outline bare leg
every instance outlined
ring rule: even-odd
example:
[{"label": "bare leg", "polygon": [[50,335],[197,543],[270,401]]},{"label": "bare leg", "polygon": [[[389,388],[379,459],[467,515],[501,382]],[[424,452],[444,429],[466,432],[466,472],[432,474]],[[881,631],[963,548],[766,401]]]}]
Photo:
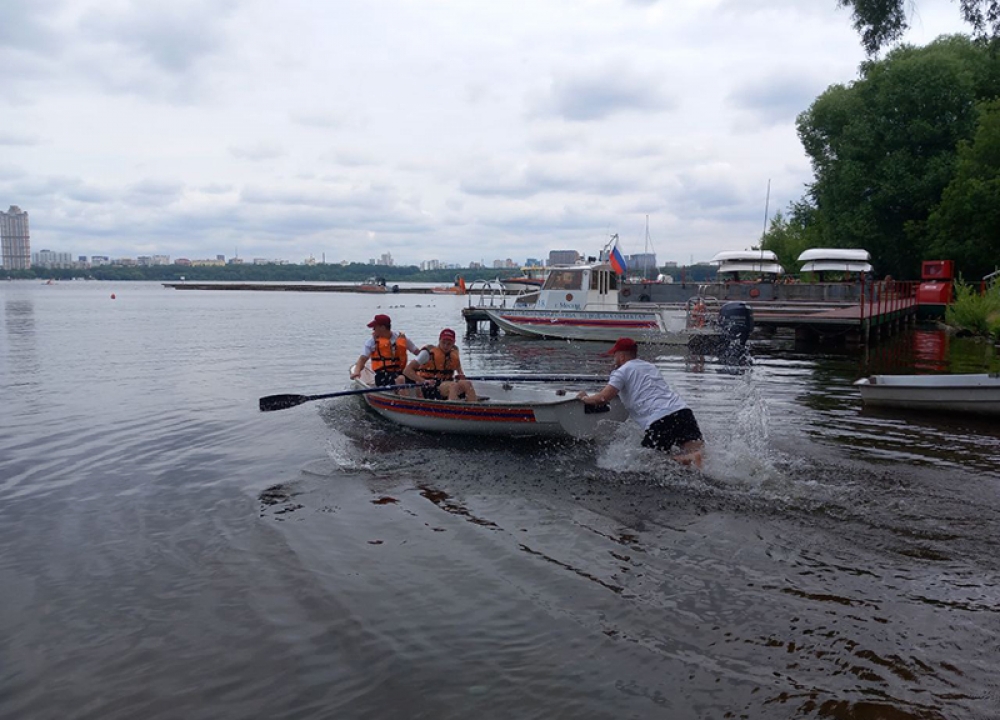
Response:
[{"label": "bare leg", "polygon": [[457,399],[464,393],[466,401],[470,401],[474,402],[478,400],[478,397],[471,381],[463,379],[458,381],[453,384],[454,391],[454,398],[449,399]]},{"label": "bare leg", "polygon": [[[404,396],[419,397],[420,389],[418,388],[413,388],[411,389],[396,391]],[[401,385],[407,384],[411,381],[403,375],[396,376],[395,385]]]},{"label": "bare leg", "polygon": [[703,463],[703,455],[701,451],[705,443],[701,440],[692,440],[681,445],[679,453],[671,456],[673,460],[678,462],[683,465],[694,465],[700,469]]}]

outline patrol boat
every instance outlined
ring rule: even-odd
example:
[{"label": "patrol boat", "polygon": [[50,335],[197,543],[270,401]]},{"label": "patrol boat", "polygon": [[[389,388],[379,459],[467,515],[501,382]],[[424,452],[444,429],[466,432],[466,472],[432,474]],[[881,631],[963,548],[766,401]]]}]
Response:
[{"label": "patrol boat", "polygon": [[619,277],[608,261],[605,252],[599,261],[572,265],[551,267],[533,307],[484,308],[491,321],[508,333],[536,337],[593,341],[613,341],[622,336],[628,336],[641,343],[654,343],[670,345],[685,345],[716,342],[724,337],[716,322],[705,314],[704,305],[693,298],[691,302],[654,305],[646,303],[635,305],[619,303]]}]

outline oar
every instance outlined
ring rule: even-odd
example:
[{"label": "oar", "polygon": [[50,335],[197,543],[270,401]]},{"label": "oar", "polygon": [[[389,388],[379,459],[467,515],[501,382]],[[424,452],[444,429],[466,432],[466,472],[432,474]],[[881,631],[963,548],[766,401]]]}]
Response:
[{"label": "oar", "polygon": [[421,386],[421,383],[410,383],[406,384],[372,387],[324,394],[310,395],[288,394],[281,394],[263,397],[259,401],[260,411],[265,412],[285,409],[297,406],[304,403],[316,400],[378,392],[390,392],[395,390],[412,388]]},{"label": "oar", "polygon": [[553,382],[558,383],[589,382],[606,382],[608,376],[594,375],[513,375],[505,376],[497,375],[495,376],[465,376],[467,380],[478,381],[519,382]]}]

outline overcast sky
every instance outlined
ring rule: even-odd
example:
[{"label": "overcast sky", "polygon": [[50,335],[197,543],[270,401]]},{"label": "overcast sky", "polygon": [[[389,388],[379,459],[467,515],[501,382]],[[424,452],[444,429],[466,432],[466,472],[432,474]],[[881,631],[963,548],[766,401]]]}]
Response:
[{"label": "overcast sky", "polygon": [[[16,204],[30,213],[31,248],[120,257],[159,253],[178,258],[229,257],[366,261],[389,251],[398,264],[544,257],[551,248],[595,253],[616,232],[625,254],[645,250],[645,216],[659,261],[699,262],[721,250],[749,248],[762,234],[769,179],[769,215],[801,196],[812,173],[795,132],[794,120],[828,85],[853,81],[864,56],[848,12],[831,0],[289,0],[3,0],[0,4],[0,210]],[[965,32],[954,0],[917,0],[908,41],[922,46],[942,33]]]}]

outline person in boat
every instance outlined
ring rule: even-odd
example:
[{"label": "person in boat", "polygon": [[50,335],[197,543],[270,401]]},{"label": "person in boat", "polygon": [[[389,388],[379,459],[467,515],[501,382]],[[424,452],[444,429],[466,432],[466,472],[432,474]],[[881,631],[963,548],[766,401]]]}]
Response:
[{"label": "person in boat", "polygon": [[425,346],[406,367],[403,372],[406,382],[416,382],[424,384],[418,389],[425,399],[469,400],[475,402],[478,398],[471,381],[465,378],[462,369],[458,350],[455,346],[456,333],[451,329],[447,327],[440,332],[438,344]]},{"label": "person in boat", "polygon": [[362,353],[356,362],[350,375],[351,379],[356,379],[369,361],[375,376],[375,385],[380,386],[406,383],[403,372],[407,364],[408,351],[417,354],[419,350],[415,343],[404,335],[391,329],[391,319],[388,315],[377,314],[367,326],[372,329],[371,337],[366,340]]},{"label": "person in boat", "polygon": [[704,440],[694,414],[684,401],[669,385],[654,365],[638,358],[638,346],[632,338],[621,337],[606,355],[613,355],[615,367],[606,386],[598,393],[591,395],[582,390],[577,396],[587,405],[604,405],[619,396],[630,417],[645,430],[642,446],[670,452],[673,459],[685,465],[693,464],[701,468]]}]

